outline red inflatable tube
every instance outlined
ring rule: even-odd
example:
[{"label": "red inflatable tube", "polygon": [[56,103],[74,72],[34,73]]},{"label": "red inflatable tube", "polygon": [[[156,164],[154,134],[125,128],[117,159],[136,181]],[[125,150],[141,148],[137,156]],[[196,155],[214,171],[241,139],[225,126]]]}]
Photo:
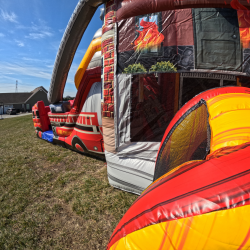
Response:
[{"label": "red inflatable tube", "polygon": [[72,132],[74,129],[75,125],[84,103],[85,103],[88,94],[92,86],[95,82],[100,82],[101,80],[101,67],[97,67],[95,68],[86,70],[84,75],[82,79],[75,99],[71,109],[70,112],[60,114],[50,113],[50,117],[51,121],[53,120],[57,120],[61,122],[65,122],[65,125],[61,127],[56,127],[56,132],[59,136],[66,137],[70,136]]},{"label": "red inflatable tube", "polygon": [[41,130],[43,132],[49,130],[50,120],[49,122],[48,113],[50,112],[50,108],[47,106],[46,108],[43,101],[38,101],[33,107],[32,109],[33,113],[33,120],[34,126],[35,126],[37,130]]},{"label": "red inflatable tube", "polygon": [[[141,15],[158,12],[162,11],[178,9],[193,8],[232,8],[231,4],[232,0],[157,0],[153,1],[149,0],[124,0],[117,4],[122,7],[120,7],[117,12],[117,21],[131,17]],[[233,8],[250,9],[250,3],[246,0],[237,0],[237,4],[234,4],[233,4]],[[233,0],[233,3],[236,1]]]},{"label": "red inflatable tube", "polygon": [[148,188],[144,192],[133,204],[124,216],[116,228],[110,239],[107,249],[120,239],[133,232],[158,223],[190,217],[222,210],[230,209],[243,206],[250,204],[249,196],[250,192],[249,180],[250,176],[249,162],[250,158],[250,149],[249,144],[246,148],[222,157],[209,160],[191,162],[170,174],[157,181]]},{"label": "red inflatable tube", "polygon": [[214,97],[221,94],[234,93],[250,93],[250,92],[249,88],[239,87],[224,87],[220,88],[217,88],[209,90],[199,94],[193,98],[188,102],[179,110],[171,121],[166,130],[162,139],[161,144],[158,151],[156,160],[158,157],[158,155],[163,143],[164,143],[165,139],[172,128],[181,117],[192,107],[196,104],[202,99],[205,100],[205,101]]}]

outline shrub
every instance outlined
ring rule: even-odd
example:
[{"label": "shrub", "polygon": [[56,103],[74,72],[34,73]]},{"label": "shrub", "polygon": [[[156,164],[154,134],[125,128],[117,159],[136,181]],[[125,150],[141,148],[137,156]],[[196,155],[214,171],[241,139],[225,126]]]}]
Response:
[{"label": "shrub", "polygon": [[134,64],[130,65],[126,68],[125,68],[123,73],[129,74],[134,73],[139,73],[143,72],[146,73],[147,71],[143,65],[139,63],[138,64]]},{"label": "shrub", "polygon": [[158,72],[156,71],[163,72],[177,72],[177,70],[172,63],[169,62],[171,61],[165,62],[167,61],[161,61],[163,62],[158,62],[154,65],[152,65],[149,71],[152,72]]}]

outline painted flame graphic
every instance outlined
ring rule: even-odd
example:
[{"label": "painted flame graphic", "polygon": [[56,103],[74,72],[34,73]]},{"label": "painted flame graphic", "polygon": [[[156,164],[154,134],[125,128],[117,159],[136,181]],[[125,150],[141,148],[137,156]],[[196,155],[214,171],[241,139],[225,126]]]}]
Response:
[{"label": "painted flame graphic", "polygon": [[250,38],[250,12],[248,11],[238,11],[239,27],[240,34],[240,38],[242,43],[243,48],[249,48]]},{"label": "painted flame graphic", "polygon": [[[230,4],[233,9],[240,10],[249,10],[244,6],[237,0],[232,0]],[[249,0],[246,1],[249,3]]]},{"label": "painted flame graphic", "polygon": [[[240,4],[238,0],[232,0],[230,4],[231,4],[231,7],[237,10],[238,14],[239,25],[240,37],[242,44],[243,48],[249,48],[250,38],[250,12],[246,7],[241,4]],[[248,4],[249,2],[249,0],[248,0]]]},{"label": "painted flame graphic", "polygon": [[159,46],[164,39],[164,35],[159,32],[157,24],[154,22],[150,22],[144,21],[143,18],[140,22],[140,26],[144,28],[143,29],[142,31],[137,30],[138,34],[139,32],[139,37],[136,39],[134,43],[136,51],[137,50],[141,50],[150,48],[154,47]]}]

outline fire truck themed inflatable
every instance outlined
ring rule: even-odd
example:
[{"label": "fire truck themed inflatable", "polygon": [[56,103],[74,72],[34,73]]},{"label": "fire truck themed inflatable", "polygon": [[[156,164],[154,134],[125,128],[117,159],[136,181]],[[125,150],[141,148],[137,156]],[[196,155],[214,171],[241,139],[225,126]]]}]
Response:
[{"label": "fire truck themed inflatable", "polygon": [[76,80],[77,94],[75,99],[67,102],[57,102],[45,108],[43,101],[39,101],[32,109],[33,115],[33,120],[36,131],[38,137],[59,145],[73,149],[79,152],[86,152],[88,153],[104,159],[104,151],[102,126],[101,111],[101,39],[101,29],[96,32],[96,33],[79,67],[75,78]]},{"label": "fire truck themed inflatable", "polygon": [[[80,0],[69,22],[61,42],[54,66],[48,98],[51,104],[49,109],[39,102],[33,107],[33,118],[38,136],[52,142],[79,151],[106,157],[108,177],[111,186],[140,195],[118,225],[110,239],[107,249],[246,249],[250,248],[249,187],[250,160],[248,155],[250,139],[250,12],[250,4],[248,0],[167,0],[163,1],[139,0]],[[75,75],[75,85],[78,90],[75,100],[68,102],[62,102],[64,88],[71,63],[86,28],[97,8],[100,4],[105,4],[102,13],[103,26],[95,35]]]}]

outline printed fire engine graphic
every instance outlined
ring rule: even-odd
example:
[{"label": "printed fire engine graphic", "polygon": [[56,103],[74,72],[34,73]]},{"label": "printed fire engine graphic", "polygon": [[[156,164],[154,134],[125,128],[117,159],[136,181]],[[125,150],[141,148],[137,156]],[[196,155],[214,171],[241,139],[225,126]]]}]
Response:
[{"label": "printed fire engine graphic", "polygon": [[81,112],[80,114],[67,112],[68,113],[51,113],[48,107],[44,106],[43,102],[38,102],[38,105],[34,105],[32,109],[33,117],[33,122],[36,129],[36,133],[39,138],[43,138],[43,134],[52,127],[54,135],[53,138],[53,142],[60,145],[75,149],[80,152],[91,152],[99,154],[104,155],[104,150],[103,135],[102,126],[98,122],[97,112]]},{"label": "printed fire engine graphic", "polygon": [[70,115],[64,114],[49,114],[49,119],[50,117],[51,124],[54,123],[60,123],[75,124],[77,119],[79,115],[80,114],[68,114]]},{"label": "printed fire engine graphic", "polygon": [[75,125],[79,114],[70,114],[72,113],[66,114],[55,114],[51,113],[53,114],[49,114],[49,118],[54,132],[59,136],[61,136],[65,137],[70,136],[73,131]]},{"label": "printed fire engine graphic", "polygon": [[99,126],[98,121],[97,114],[96,112],[90,113],[85,113],[83,112],[79,114],[49,114],[50,121],[53,128],[54,133],[58,134],[58,141],[64,141],[68,144],[72,146],[76,149],[81,152],[88,151],[98,153],[104,153],[102,130],[102,126]]},{"label": "printed fire engine graphic", "polygon": [[104,150],[103,143],[103,135],[102,126],[100,126],[98,122],[97,114],[96,112],[90,113],[91,112],[84,113],[86,112],[81,112],[74,127],[73,131],[70,137],[69,138],[65,138],[65,142],[71,145],[76,149],[81,152],[88,151],[103,154]]}]

